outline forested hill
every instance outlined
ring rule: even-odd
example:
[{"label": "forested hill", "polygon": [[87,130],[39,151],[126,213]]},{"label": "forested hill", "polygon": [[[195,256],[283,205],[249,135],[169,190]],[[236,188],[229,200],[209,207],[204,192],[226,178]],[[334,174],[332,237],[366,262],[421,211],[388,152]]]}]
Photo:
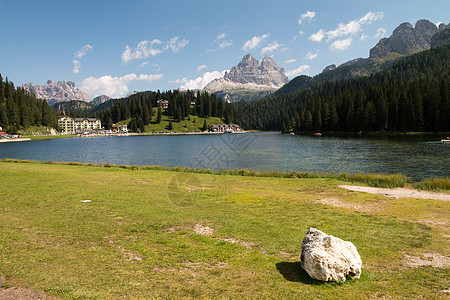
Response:
[{"label": "forested hill", "polygon": [[384,70],[368,77],[347,80],[326,82],[306,89],[299,92],[269,97],[250,103],[241,102],[236,105],[236,117],[244,128],[248,129],[271,130],[291,130],[296,132],[307,131],[381,131],[385,130],[394,131],[400,130],[411,131],[450,131],[450,125],[449,117],[450,113],[449,87],[450,81],[450,45],[446,45],[403,58]]},{"label": "forested hill", "polygon": [[48,105],[46,100],[37,99],[33,94],[23,88],[19,87],[15,88],[14,84],[6,78],[5,82],[0,74],[0,122],[3,126],[3,130],[9,133],[16,133],[18,130],[27,128],[34,125],[39,126],[43,125],[55,128],[57,127],[57,119],[55,110]]},{"label": "forested hill", "polygon": [[[161,92],[158,90],[157,92],[149,91],[137,93],[126,98],[115,100],[112,106],[95,113],[95,116],[101,118],[103,124],[107,129],[114,123],[122,121],[127,121],[129,126],[133,131],[137,131],[137,128],[143,128],[150,123],[153,115],[157,113],[156,123],[160,123],[162,118],[162,114],[168,116],[175,122],[183,121],[191,115],[197,116],[202,118],[213,117],[223,118],[226,123],[230,123],[233,119],[233,108],[232,104],[224,102],[221,98],[217,98],[214,94],[210,94],[206,92],[200,92],[195,93],[191,91],[181,92],[177,90]],[[167,108],[163,109],[157,102],[162,101],[166,103]]]}]

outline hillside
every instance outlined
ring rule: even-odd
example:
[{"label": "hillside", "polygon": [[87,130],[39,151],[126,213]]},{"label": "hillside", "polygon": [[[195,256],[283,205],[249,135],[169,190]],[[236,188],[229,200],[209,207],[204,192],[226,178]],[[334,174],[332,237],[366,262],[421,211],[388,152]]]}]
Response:
[{"label": "hillside", "polygon": [[276,95],[294,93],[303,89],[329,81],[343,80],[372,75],[390,66],[399,58],[432,48],[433,42],[435,47],[446,44],[450,41],[448,37],[448,31],[449,25],[442,24],[438,27],[434,24],[427,20],[418,20],[414,28],[410,23],[403,23],[395,29],[390,37],[381,39],[370,51],[370,56],[367,58],[357,58],[342,64],[337,67],[333,66],[326,67],[323,72],[313,77],[310,77],[302,75],[295,78],[274,93]]},{"label": "hillside", "polygon": [[[136,93],[126,98],[120,99],[111,99],[97,107],[93,115],[100,118],[105,128],[110,128],[112,124],[119,123],[123,123],[128,125],[135,133],[138,129],[141,131],[145,128],[145,132],[174,131],[200,131],[207,119],[207,125],[227,123],[233,122],[234,118],[234,112],[233,107],[230,103],[226,103],[220,98],[206,92],[195,92],[190,91],[182,92],[175,90],[174,91],[156,92],[149,91]],[[172,126],[168,125],[172,122]]]},{"label": "hillside", "polygon": [[[312,86],[298,92],[273,96],[250,103],[239,103],[237,107],[237,119],[241,121],[241,126],[248,129],[271,130],[280,130],[284,127],[294,131],[382,131],[387,130],[394,131],[398,130],[415,131],[450,131],[450,124],[448,117],[450,113],[449,87],[450,69],[450,44],[402,58],[386,69],[370,76],[342,81],[331,81]],[[307,82],[308,78],[302,77],[303,82]]]},{"label": "hillside", "polygon": [[3,130],[10,134],[16,133],[20,130],[25,129],[31,126],[46,126],[56,128],[57,126],[56,113],[54,109],[49,106],[46,100],[36,99],[35,95],[20,87],[15,87],[13,83],[6,78],[4,82],[0,74],[0,124],[2,124]]},{"label": "hillside", "polygon": [[75,101],[60,102],[53,104],[53,108],[57,111],[59,115],[65,114],[74,117],[78,117],[85,116],[89,115],[92,110],[93,110],[95,106],[93,104],[78,100],[73,100]]}]

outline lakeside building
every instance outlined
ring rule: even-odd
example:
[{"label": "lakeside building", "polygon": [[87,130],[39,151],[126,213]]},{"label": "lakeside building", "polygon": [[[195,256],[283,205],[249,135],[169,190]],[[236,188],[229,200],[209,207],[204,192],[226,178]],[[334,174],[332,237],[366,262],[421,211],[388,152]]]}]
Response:
[{"label": "lakeside building", "polygon": [[114,132],[120,132],[118,133],[122,132],[127,133],[128,131],[127,125],[123,124],[113,124],[111,127],[111,131]]},{"label": "lakeside building", "polygon": [[236,132],[241,130],[239,126],[240,125],[232,124],[223,124],[221,125],[211,125],[210,131],[215,132]]},{"label": "lakeside building", "polygon": [[85,132],[90,132],[102,129],[101,122],[99,118],[72,118],[68,116],[59,116],[58,119],[58,124],[62,133],[67,134],[73,134]]}]

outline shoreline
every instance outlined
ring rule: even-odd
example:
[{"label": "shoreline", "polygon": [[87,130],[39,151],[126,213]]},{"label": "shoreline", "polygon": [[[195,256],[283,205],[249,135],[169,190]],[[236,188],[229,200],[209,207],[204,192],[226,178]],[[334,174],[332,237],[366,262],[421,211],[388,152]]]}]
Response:
[{"label": "shoreline", "polygon": [[29,138],[14,138],[10,139],[0,139],[0,143],[13,142],[17,142],[30,141],[33,139]]},{"label": "shoreline", "polygon": [[144,133],[137,133],[115,134],[101,134],[79,135],[39,135],[41,136],[23,135],[28,140],[45,140],[50,139],[71,138],[79,138],[102,137],[121,137],[144,136],[155,136],[178,135],[207,135],[212,134],[210,135],[221,134],[237,134],[250,133],[255,131],[240,131],[238,132],[229,133],[223,132],[166,132]]},{"label": "shoreline", "polygon": [[27,163],[42,164],[65,165],[104,168],[111,168],[126,169],[135,171],[144,170],[156,170],[174,172],[205,174],[216,175],[216,176],[225,175],[256,177],[287,178],[294,179],[332,179],[369,186],[376,188],[413,188],[417,190],[442,192],[446,193],[450,193],[449,183],[450,178],[446,177],[438,177],[430,179],[425,179],[419,182],[414,182],[407,176],[400,174],[351,173],[330,173],[287,171],[254,170],[244,169],[229,169],[215,170],[176,166],[172,167],[153,165],[119,165],[107,163],[91,163],[75,162],[53,161],[42,161],[5,158],[0,160],[0,163]]}]

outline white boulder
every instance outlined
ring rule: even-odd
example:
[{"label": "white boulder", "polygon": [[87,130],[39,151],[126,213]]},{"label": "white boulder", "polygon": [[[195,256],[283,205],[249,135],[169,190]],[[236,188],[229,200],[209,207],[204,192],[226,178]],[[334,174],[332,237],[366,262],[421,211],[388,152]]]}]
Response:
[{"label": "white boulder", "polygon": [[309,228],[302,242],[301,263],[302,268],[314,279],[324,281],[332,281],[341,282],[345,281],[347,276],[351,276],[355,278],[360,278],[362,262],[357,250],[353,243],[341,239],[327,234],[315,228]]}]

